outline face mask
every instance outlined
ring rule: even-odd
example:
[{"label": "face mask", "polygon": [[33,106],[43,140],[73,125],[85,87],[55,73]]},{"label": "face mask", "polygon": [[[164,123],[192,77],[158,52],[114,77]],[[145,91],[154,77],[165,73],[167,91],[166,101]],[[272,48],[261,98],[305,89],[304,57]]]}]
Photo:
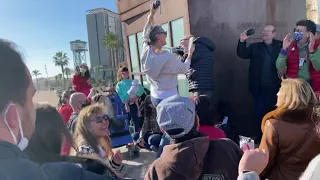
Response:
[{"label": "face mask", "polygon": [[304,36],[303,32],[294,32],[293,37],[293,38],[295,41],[299,41],[303,39],[304,37]]},{"label": "face mask", "polygon": [[88,70],[84,68],[80,68],[80,72],[83,73],[84,73]]},{"label": "face mask", "polygon": [[88,101],[85,102],[85,103],[80,106],[83,108],[84,108],[92,104]]},{"label": "face mask", "polygon": [[10,104],[6,110],[5,112],[4,121],[6,125],[12,136],[15,143],[18,147],[20,150],[24,150],[28,145],[29,142],[27,138],[25,136],[24,138],[23,131],[21,121],[18,111],[16,110],[17,115],[18,119],[20,135],[21,135],[21,139],[20,142],[17,142],[17,138],[14,134],[8,123],[7,118],[6,120],[7,114],[9,110],[12,106],[17,106],[14,104]]}]

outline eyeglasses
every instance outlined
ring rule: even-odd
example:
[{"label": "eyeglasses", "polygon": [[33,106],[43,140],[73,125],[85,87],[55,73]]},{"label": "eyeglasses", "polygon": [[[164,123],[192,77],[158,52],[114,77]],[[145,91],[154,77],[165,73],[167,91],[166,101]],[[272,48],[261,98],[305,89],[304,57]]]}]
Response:
[{"label": "eyeglasses", "polygon": [[94,121],[97,123],[102,123],[104,121],[108,121],[112,119],[106,114],[102,115],[104,116],[97,116]]}]

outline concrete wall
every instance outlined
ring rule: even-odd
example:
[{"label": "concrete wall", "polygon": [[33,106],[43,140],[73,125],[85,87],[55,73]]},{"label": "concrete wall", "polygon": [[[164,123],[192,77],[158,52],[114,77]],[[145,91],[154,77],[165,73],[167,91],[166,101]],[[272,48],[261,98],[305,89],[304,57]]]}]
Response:
[{"label": "concrete wall", "polygon": [[248,91],[248,74],[249,60],[239,59],[236,54],[236,48],[240,33],[249,28],[255,28],[256,33],[250,41],[259,41],[261,32],[264,25],[270,23],[276,25],[278,38],[282,40],[286,33],[292,32],[296,21],[306,17],[305,1],[301,0],[222,0],[188,0],[190,20],[191,33],[197,36],[205,36],[213,40],[217,47],[217,49],[214,54],[214,59],[215,65],[214,70],[216,93],[216,99],[228,101],[232,106],[233,118],[237,123],[240,132],[249,135],[253,122],[253,106],[252,97]]}]

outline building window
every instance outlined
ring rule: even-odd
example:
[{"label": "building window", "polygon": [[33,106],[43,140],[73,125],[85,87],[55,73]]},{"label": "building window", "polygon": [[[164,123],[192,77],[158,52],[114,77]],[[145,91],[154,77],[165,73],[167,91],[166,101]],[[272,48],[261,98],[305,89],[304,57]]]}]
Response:
[{"label": "building window", "polygon": [[[172,43],[173,47],[175,47],[180,46],[180,42],[181,40],[184,36],[184,25],[183,18],[181,18],[173,21],[171,21],[171,27],[172,39]],[[189,90],[188,83],[187,79],[185,75],[179,74],[178,77],[178,88],[180,96],[184,96],[188,97],[189,95]]]},{"label": "building window", "polygon": [[165,32],[166,30],[167,34],[166,43],[167,43],[164,47],[170,48],[171,47],[170,40],[170,34],[169,27],[168,23],[164,24],[161,25]]},{"label": "building window", "polygon": [[136,38],[136,34],[134,34],[129,36],[128,35],[129,49],[131,62],[132,72],[140,72],[140,67],[138,66],[140,66],[138,54],[137,43]]},{"label": "building window", "polygon": [[184,25],[183,18],[178,18],[180,19],[177,19],[173,21],[171,21],[171,23],[172,43],[173,47],[179,46],[180,45],[180,41],[184,36]]},{"label": "building window", "polygon": [[142,55],[143,45],[142,32],[138,32],[140,33],[137,33],[137,39],[139,52],[140,60],[142,59]]}]

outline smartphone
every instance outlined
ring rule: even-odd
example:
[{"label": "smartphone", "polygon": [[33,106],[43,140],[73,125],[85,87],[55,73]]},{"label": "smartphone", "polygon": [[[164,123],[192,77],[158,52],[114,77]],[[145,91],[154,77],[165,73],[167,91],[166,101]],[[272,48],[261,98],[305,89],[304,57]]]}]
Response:
[{"label": "smartphone", "polygon": [[153,4],[153,8],[155,9],[159,8],[161,4],[160,0],[156,0]]},{"label": "smartphone", "polygon": [[252,28],[248,30],[247,30],[246,34],[247,36],[251,36],[251,35],[255,34],[255,30]]}]

